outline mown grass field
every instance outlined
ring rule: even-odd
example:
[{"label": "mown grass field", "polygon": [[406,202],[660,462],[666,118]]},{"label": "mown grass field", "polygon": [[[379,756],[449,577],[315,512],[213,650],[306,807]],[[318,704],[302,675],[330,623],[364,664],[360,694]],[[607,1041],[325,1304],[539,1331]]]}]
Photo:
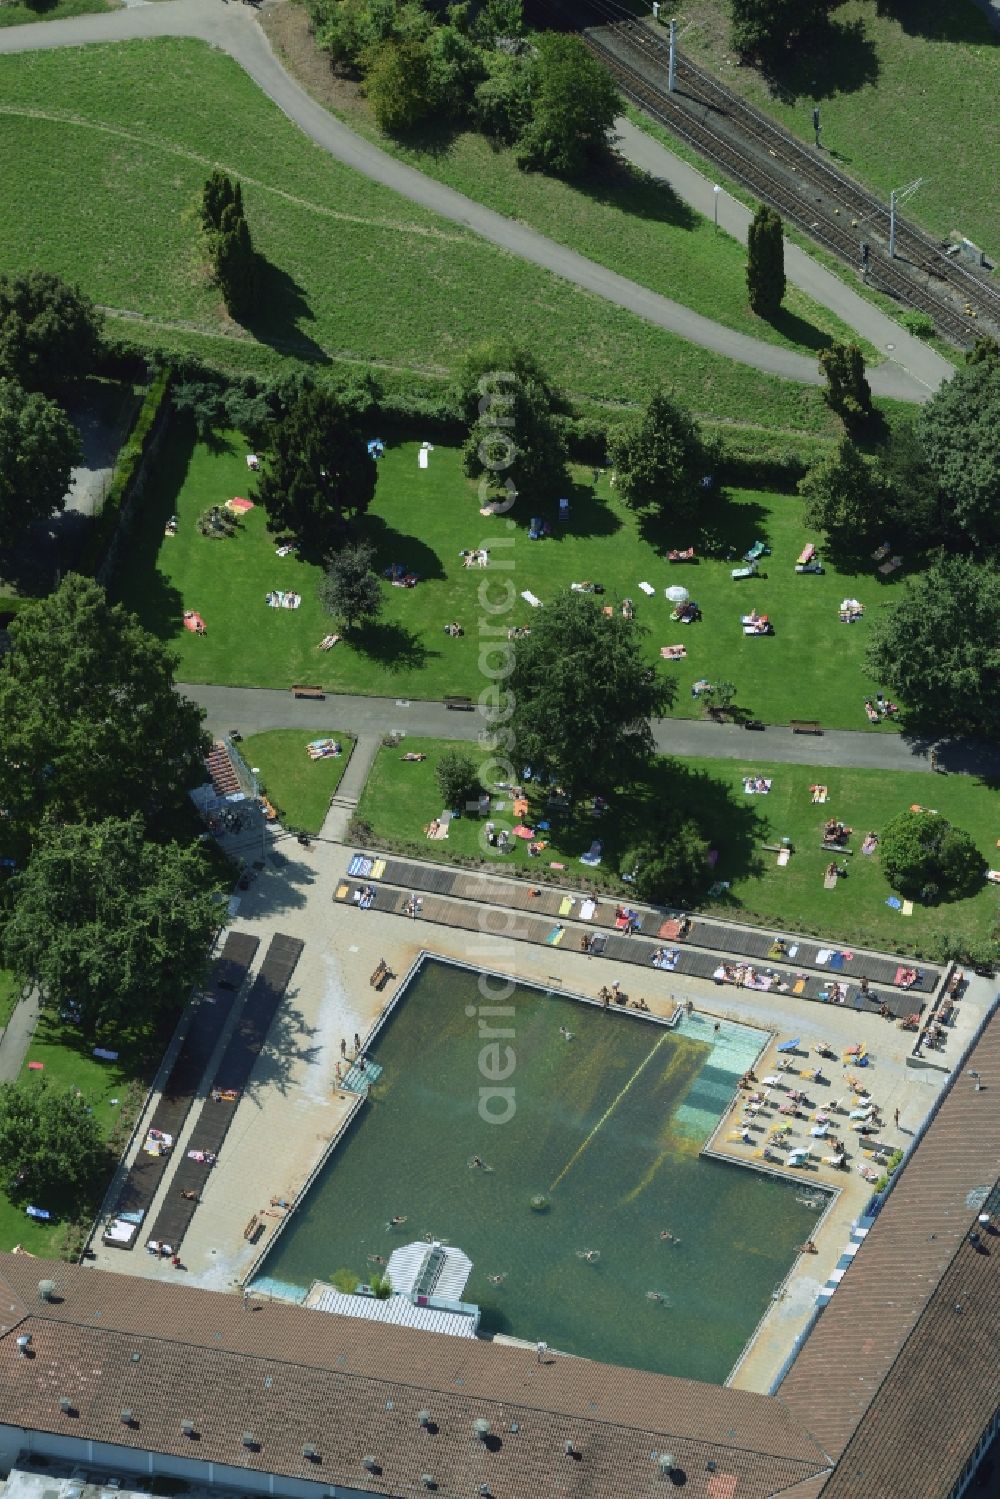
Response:
[{"label": "mown grass field", "polygon": [[[20,272],[39,263],[81,284],[101,305],[119,313],[121,331],[150,341],[193,340],[217,362],[237,369],[273,357],[447,377],[469,346],[502,333],[540,352],[555,378],[578,396],[616,403],[640,401],[657,380],[675,388],[692,408],[729,420],[830,436],[838,430],[817,389],[776,380],[707,353],[501,251],[341,166],[302,135],[228,58],[197,42],[169,39],[0,58],[0,94],[8,200],[0,226],[0,268]],[[228,321],[206,271],[196,206],[204,179],[216,165],[241,178],[254,243],[267,261],[260,318],[246,331]],[[686,268],[676,295],[697,293],[707,313],[749,329],[752,322],[742,305],[742,257],[720,238],[699,281],[704,231],[655,224]],[[641,217],[596,204],[605,244],[647,231]]]},{"label": "mown grass field", "polygon": [[873,0],[848,0],[834,12],[833,21],[840,42],[815,59],[796,52],[776,79],[781,92],[774,91],[754,68],[736,66],[730,45],[727,0],[690,0],[684,10],[683,50],[804,140],[812,141],[812,107],[820,103],[823,142],[835,163],[885,196],[922,176],[924,183],[901,212],[943,238],[955,229],[982,245],[995,260],[1000,254],[1000,196],[996,171],[1000,152],[1000,121],[996,106],[1000,65],[1000,38],[971,0],[900,0],[878,8]]},{"label": "mown grass field", "polygon": [[[319,832],[329,807],[330,798],[339,786],[356,741],[337,730],[270,730],[247,738],[239,745],[243,757],[253,769],[258,770],[262,787],[286,827],[315,834]],[[306,748],[310,740],[332,737],[342,745],[341,757],[310,760]]]},{"label": "mown grass field", "polygon": [[[354,643],[342,642],[326,653],[317,647],[332,626],[317,599],[318,569],[277,553],[260,507],[249,512],[235,538],[219,542],[197,534],[196,518],[209,505],[252,493],[245,446],[234,433],[210,447],[194,441],[179,422],[162,449],[117,586],[123,601],[180,654],[180,680],[277,687],[316,682],[333,691],[433,698],[456,692],[477,696],[484,683],[478,662],[478,590],[483,580],[514,579],[517,598],[504,624],[530,626],[536,611],[519,595],[530,590],[545,602],[575,582],[600,581],[610,606],[632,598],[650,662],[677,682],[676,714],[696,717],[702,710],[689,689],[698,678],[730,680],[737,686],[739,705],[772,723],[810,716],[830,727],[869,728],[862,703],[879,686],[863,675],[862,655],[872,613],[894,597],[898,586],[876,577],[873,564],[862,575],[797,576],[793,565],[805,542],[820,540],[803,528],[801,500],[792,496],[737,490],[706,503],[702,524],[681,528],[647,524],[621,503],[603,472],[595,488],[591,470],[573,470],[569,525],[555,523],[555,506],[519,501],[512,528],[507,517],[480,517],[474,485],[464,475],[458,450],[436,447],[427,470],[417,468],[417,443],[390,445],[380,465],[377,495],[360,531],[374,543],[380,571],[398,561],[421,577],[415,589],[383,585],[383,617]],[[704,618],[691,626],[673,623],[664,590],[682,584],[702,607]],[[756,579],[733,582],[732,567],[759,537],[773,548]],[[771,616],[774,636],[745,638],[739,617],[753,608]],[[295,611],[267,608],[264,595],[276,589],[298,591],[302,605]],[[461,549],[493,548],[493,571],[464,568]],[[869,613],[852,626],[838,621],[843,596],[857,596]],[[553,518],[553,536],[532,542],[526,532],[534,513]],[[694,544],[701,559],[694,565],[669,565],[665,550]],[[183,610],[199,611],[208,627],[203,637],[183,629]],[[659,659],[661,645],[686,644],[687,659],[669,664]],[[173,512],[181,518],[177,536],[165,537],[163,525]],[[453,619],[467,632],[457,640],[443,633]],[[648,580],[657,595],[648,599],[637,586]]]},{"label": "mown grass field", "polygon": [[[996,836],[1000,830],[1000,792],[971,777],[914,772],[891,777],[877,771],[841,770],[753,761],[659,759],[642,781],[621,790],[598,820],[586,808],[562,823],[544,808],[544,797],[528,783],[528,826],[547,816],[553,831],[538,833],[548,846],[532,859],[525,840],[513,838],[514,852],[502,858],[488,850],[490,868],[552,879],[562,885],[602,883],[623,893],[629,888],[617,880],[623,857],[642,839],[661,806],[680,803],[700,823],[720,859],[705,881],[728,880],[731,888],[713,901],[701,890],[695,898],[700,908],[792,933],[822,934],[833,939],[901,951],[933,952],[937,943],[983,940],[996,925],[1000,891],[986,884],[974,897],[932,908],[916,907],[909,918],[885,904],[892,891],[877,857],[861,857],[859,849],[867,831],[879,832],[889,818],[915,804],[931,807],[975,837],[985,858],[995,863]],[[454,862],[457,856],[483,857],[483,820],[466,814],[451,823],[447,841],[427,840],[423,828],[443,810],[434,770],[450,743],[407,736],[397,748],[381,748],[359,804],[358,816],[376,836],[421,858]],[[832,856],[821,849],[823,822],[832,816],[854,828],[853,854],[842,858],[850,873],[831,892],[823,888],[823,873]],[[783,869],[762,845],[790,837],[796,852]],[[772,779],[768,796],[746,796],[742,780],[753,773]],[[593,870],[578,862],[596,837],[605,843],[601,865]],[[498,826],[514,824],[509,796],[504,807],[489,813]],[[812,784],[826,784],[829,795],[825,805],[812,804]],[[424,751],[428,758],[420,763],[403,762],[403,753]]]}]

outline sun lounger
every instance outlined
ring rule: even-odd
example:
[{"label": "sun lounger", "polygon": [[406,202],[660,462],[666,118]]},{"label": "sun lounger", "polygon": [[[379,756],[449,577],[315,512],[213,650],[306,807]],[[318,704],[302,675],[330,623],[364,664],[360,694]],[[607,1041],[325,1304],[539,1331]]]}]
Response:
[{"label": "sun lounger", "polygon": [[648,596],[654,596],[656,591],[652,585],[645,581],[640,581],[638,587],[642,592]]},{"label": "sun lounger", "polygon": [[543,607],[542,601],[530,590],[523,590],[520,596],[534,608]]},{"label": "sun lounger", "polygon": [[735,568],[731,570],[731,579],[738,580],[749,578],[755,576],[757,571],[755,562],[739,568]]},{"label": "sun lounger", "polygon": [[805,545],[797,560],[796,566],[806,565],[811,562],[816,554],[816,548],[814,544],[810,543]]},{"label": "sun lounger", "polygon": [[757,540],[749,550],[744,555],[744,560],[749,563],[755,563],[761,556],[770,555],[770,548],[761,540]]},{"label": "sun lounger", "polygon": [[580,857],[580,862],[590,867],[597,867],[601,862],[602,858],[603,844],[602,840],[594,840],[588,852]]},{"label": "sun lounger", "polygon": [[878,567],[877,571],[884,576],[888,576],[901,566],[903,560],[901,556],[895,555]]},{"label": "sun lounger", "polygon": [[891,553],[891,544],[886,542],[876,549],[871,555],[873,561],[880,562],[886,558]]},{"label": "sun lounger", "polygon": [[426,470],[429,466],[429,452],[427,448],[421,447],[418,451],[418,465],[420,469]]}]

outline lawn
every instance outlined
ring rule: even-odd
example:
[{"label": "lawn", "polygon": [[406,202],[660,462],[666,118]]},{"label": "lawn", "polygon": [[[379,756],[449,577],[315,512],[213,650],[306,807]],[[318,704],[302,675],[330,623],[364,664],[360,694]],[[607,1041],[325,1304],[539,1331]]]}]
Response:
[{"label": "lawn", "polygon": [[[247,737],[240,745],[242,756],[252,768],[259,771],[262,787],[285,826],[315,834],[320,831],[328,809],[331,796],[337,791],[356,741],[337,730],[318,730],[274,730]],[[320,738],[334,738],[342,745],[340,757],[310,760],[306,748],[309,741]]]},{"label": "lawn", "polygon": [[0,1032],[5,1028],[18,1001],[20,994],[20,986],[15,983],[13,975],[7,970],[0,968]]},{"label": "lawn", "polygon": [[[809,351],[854,334],[833,314],[790,285],[779,317],[773,324],[752,315],[747,304],[745,249],[729,236],[717,234],[711,222],[688,207],[665,182],[649,179],[617,158],[579,184],[518,169],[513,152],[472,131],[457,131],[446,123],[413,133],[401,142],[380,133],[361,90],[332,75],[324,56],[310,39],[306,9],[286,6],[270,13],[268,28],[283,60],[315,96],[357,130],[406,163],[504,215],[520,221],[638,283],[693,308],[716,321],[766,341]],[[877,350],[867,347],[866,354],[877,360]]]},{"label": "lawn", "polygon": [[755,69],[736,66],[729,44],[727,0],[688,0],[681,45],[694,61],[708,68],[803,139],[812,141],[812,106],[820,103],[823,143],[836,163],[885,196],[923,176],[923,185],[901,211],[943,239],[955,229],[979,243],[995,260],[1000,252],[1000,195],[997,191],[997,162],[1000,157],[1000,131],[996,106],[1000,60],[1000,38],[971,0],[895,0],[877,8],[873,0],[849,0],[834,12],[834,24],[844,39],[817,60],[795,55],[774,93]]},{"label": "lawn", "polygon": [[[502,332],[540,352],[555,378],[578,396],[621,403],[642,400],[655,380],[674,386],[693,408],[727,419],[823,435],[838,430],[818,390],[758,374],[697,348],[500,250],[342,166],[305,138],[227,56],[192,40],[167,39],[0,57],[7,209],[0,222],[0,269],[19,273],[39,262],[79,284],[111,313],[117,330],[149,342],[186,340],[230,368],[258,367],[261,356],[410,372],[421,378],[448,376],[469,346]],[[228,321],[207,274],[197,213],[200,189],[215,165],[241,177],[251,232],[266,265],[260,316],[247,331]],[[705,251],[705,229],[664,226],[679,246],[677,296],[697,294],[706,311],[748,327],[737,246],[711,242],[710,274],[698,259]],[[637,207],[629,216],[595,202],[604,245],[651,232]]]},{"label": "lawn", "polygon": [[118,8],[117,2],[106,0],[42,0],[31,5],[13,0],[0,0],[0,27],[14,26],[46,20],[52,20],[100,12]]},{"label": "lawn", "polygon": [[[31,1085],[43,1078],[54,1088],[79,1088],[97,1119],[115,1157],[124,1145],[145,1092],[145,1083],[139,1080],[144,1074],[146,1062],[134,1049],[123,1050],[117,1063],[96,1060],[78,1032],[44,1011],[30,1046],[19,1080]],[[14,1204],[0,1191],[0,1250],[9,1250],[17,1243],[35,1254],[58,1254],[66,1232],[66,1219],[74,1214],[70,1203],[55,1198],[34,1203],[53,1212],[52,1222],[39,1222],[26,1216],[23,1204]],[[41,1062],[41,1071],[28,1066],[31,1062]],[[90,1204],[90,1213],[96,1212],[98,1200]],[[106,1179],[100,1185],[101,1194],[106,1188]]]},{"label": "lawn", "polygon": [[[494,569],[506,580],[510,560],[518,594],[531,590],[545,602],[575,581],[601,581],[609,604],[632,597],[651,663],[677,681],[676,714],[693,717],[701,711],[690,686],[704,675],[733,681],[741,706],[770,722],[816,717],[829,727],[868,728],[862,701],[878,687],[862,673],[862,655],[872,612],[896,595],[896,586],[875,577],[873,564],[862,575],[796,575],[793,563],[806,541],[820,539],[804,530],[798,497],[735,490],[706,504],[704,525],[679,530],[648,525],[623,506],[603,473],[595,490],[591,470],[574,470],[569,524],[542,541],[529,542],[525,526],[537,507],[525,501],[510,519],[479,516],[474,485],[463,475],[459,451],[438,446],[427,470],[418,470],[415,443],[390,444],[380,466],[378,494],[361,530],[375,544],[379,569],[399,561],[422,579],[412,590],[383,584],[384,617],[355,644],[342,643],[325,653],[317,648],[331,626],[317,599],[318,570],[291,557],[278,558],[261,509],[250,510],[234,540],[208,540],[197,533],[195,521],[206,506],[249,491],[244,446],[237,436],[220,437],[212,447],[193,441],[179,422],[163,449],[133,532],[131,559],[120,576],[119,594],[146,625],[179,652],[181,681],[288,688],[298,682],[319,683],[331,691],[434,698],[455,692],[478,696],[484,682],[479,664],[478,587],[493,574],[464,568],[459,551],[482,545],[493,549]],[[690,626],[672,622],[664,588],[683,584],[703,607],[704,619]],[[773,548],[757,579],[733,583],[731,553],[741,556],[760,537]],[[739,616],[753,608],[771,615],[776,633],[768,638],[744,638]],[[858,624],[840,624],[837,607],[845,595],[858,597],[869,612]],[[275,589],[298,591],[303,602],[296,611],[267,608],[264,595]],[[692,545],[699,551],[698,564],[670,566],[662,558],[666,548]],[[530,624],[534,610],[518,596],[503,625]],[[183,609],[199,611],[208,627],[204,637],[183,630]],[[659,659],[661,645],[685,643],[688,659],[669,665]],[[164,522],[175,511],[181,518],[177,536],[164,537]],[[444,626],[455,619],[466,629],[461,639],[445,637]],[[637,585],[647,580],[658,590],[647,600]]]},{"label": "lawn", "polygon": [[[861,857],[859,847],[868,830],[878,832],[890,817],[916,803],[933,808],[975,836],[985,857],[994,862],[1000,824],[1000,794],[974,778],[915,772],[891,778],[878,771],[838,770],[759,762],[659,759],[643,781],[622,792],[600,820],[585,809],[560,826],[530,786],[529,826],[544,816],[555,822],[543,854],[531,859],[526,840],[513,839],[514,852],[503,858],[490,857],[490,867],[574,886],[598,882],[623,893],[627,888],[616,879],[623,857],[642,837],[658,807],[679,802],[697,819],[720,856],[711,877],[731,882],[721,900],[700,899],[701,908],[767,926],[875,947],[932,954],[941,942],[983,941],[994,928],[998,909],[998,890],[987,885],[973,898],[933,908],[916,907],[910,918],[884,904],[891,891],[876,857]],[[422,830],[443,808],[433,771],[449,743],[407,737],[398,748],[382,748],[374,764],[357,812],[378,840],[421,857],[446,861],[481,856],[482,820],[465,815],[451,823],[447,841],[426,840]],[[854,828],[853,855],[843,859],[850,871],[832,892],[823,889],[823,873],[832,856],[821,851],[822,825],[830,815]],[[762,845],[790,837],[796,852],[784,869]],[[753,772],[773,780],[767,797],[746,796],[742,779]],[[578,861],[596,836],[605,843],[601,867],[593,871]],[[489,814],[500,826],[514,822],[509,801]],[[825,806],[813,805],[809,787],[824,783],[830,792]],[[403,752],[422,752],[428,756],[422,763],[402,762]]]}]

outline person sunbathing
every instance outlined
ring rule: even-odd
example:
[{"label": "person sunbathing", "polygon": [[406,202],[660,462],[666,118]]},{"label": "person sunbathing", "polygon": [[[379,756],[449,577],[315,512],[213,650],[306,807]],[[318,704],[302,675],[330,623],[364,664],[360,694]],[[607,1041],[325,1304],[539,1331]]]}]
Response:
[{"label": "person sunbathing", "polygon": [[407,762],[421,762],[427,758],[426,753],[420,752],[411,752],[404,753],[401,757],[402,761]]}]

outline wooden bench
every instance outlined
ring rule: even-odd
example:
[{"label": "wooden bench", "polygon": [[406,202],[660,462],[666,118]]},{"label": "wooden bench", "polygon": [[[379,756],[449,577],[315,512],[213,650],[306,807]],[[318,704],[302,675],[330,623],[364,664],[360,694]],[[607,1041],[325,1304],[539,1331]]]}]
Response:
[{"label": "wooden bench", "polygon": [[791,720],[789,726],[793,733],[803,733],[819,735],[823,733],[821,725],[819,721],[811,720]]},{"label": "wooden bench", "polygon": [[821,851],[839,854],[849,855],[853,855],[853,849],[847,846],[828,842],[823,842],[820,846]]},{"label": "wooden bench", "polygon": [[292,688],[294,698],[300,699],[313,699],[324,700],[326,695],[324,690],[321,686],[297,685]]},{"label": "wooden bench", "polygon": [[473,711],[474,705],[471,699],[465,696],[445,696],[444,703],[447,709],[451,711]]}]

